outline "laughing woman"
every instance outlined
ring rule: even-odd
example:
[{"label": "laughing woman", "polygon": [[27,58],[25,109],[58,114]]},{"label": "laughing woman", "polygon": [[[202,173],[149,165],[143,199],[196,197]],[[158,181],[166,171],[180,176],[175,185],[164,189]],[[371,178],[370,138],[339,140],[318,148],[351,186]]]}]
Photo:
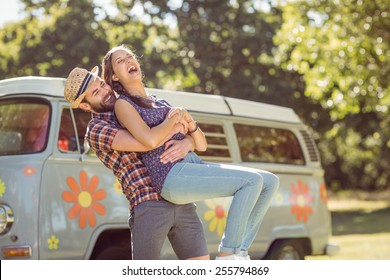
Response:
[{"label": "laughing woman", "polygon": [[[103,78],[120,96],[115,105],[115,113],[120,124],[128,130],[139,142],[154,149],[148,152],[141,153],[142,159],[149,172],[153,185],[164,199],[176,204],[183,204],[218,197],[233,197],[229,211],[225,230],[221,241],[216,259],[223,260],[236,260],[249,259],[248,250],[256,236],[264,216],[279,185],[279,178],[272,173],[260,170],[224,164],[208,163],[202,161],[194,152],[190,152],[184,160],[177,162],[161,162],[160,155],[164,150],[164,146],[155,148],[167,135],[173,125],[178,122],[182,123],[188,133],[194,140],[196,150],[203,151],[208,147],[204,134],[192,117],[186,110],[179,108],[172,108],[165,100],[159,100],[148,94],[142,80],[143,76],[138,60],[132,51],[123,46],[112,48],[105,56],[103,62]],[[182,139],[185,135],[180,133],[173,136],[175,140]]]}]

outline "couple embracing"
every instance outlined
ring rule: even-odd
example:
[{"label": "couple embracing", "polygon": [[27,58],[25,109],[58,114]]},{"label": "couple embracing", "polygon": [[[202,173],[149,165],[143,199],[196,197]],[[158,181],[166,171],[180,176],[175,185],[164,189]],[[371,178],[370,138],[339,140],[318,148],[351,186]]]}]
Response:
[{"label": "couple embracing", "polygon": [[111,169],[121,184],[122,191],[130,203],[129,224],[132,236],[133,259],[158,259],[164,241],[167,236],[179,259],[210,259],[201,223],[196,213],[195,201],[221,197],[232,197],[225,229],[218,249],[217,260],[249,260],[248,251],[257,233],[279,185],[278,177],[267,171],[231,165],[203,162],[194,151],[203,151],[207,149],[207,142],[203,132],[191,115],[183,108],[173,107],[165,101],[149,95],[143,83],[143,75],[137,56],[125,46],[119,46],[110,50],[103,59],[101,77],[97,66],[91,71],[80,68],[73,69],[67,79],[63,96],[76,108],[92,112],[92,118],[87,127],[86,140],[102,162]]}]

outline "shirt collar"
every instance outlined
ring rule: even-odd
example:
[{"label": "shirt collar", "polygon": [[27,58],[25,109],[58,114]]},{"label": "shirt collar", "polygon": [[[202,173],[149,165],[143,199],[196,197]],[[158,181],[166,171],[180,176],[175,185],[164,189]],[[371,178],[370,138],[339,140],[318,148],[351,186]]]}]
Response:
[{"label": "shirt collar", "polygon": [[95,118],[108,121],[115,121],[115,115],[114,111],[108,111],[110,112],[96,113],[92,113],[92,117]]}]

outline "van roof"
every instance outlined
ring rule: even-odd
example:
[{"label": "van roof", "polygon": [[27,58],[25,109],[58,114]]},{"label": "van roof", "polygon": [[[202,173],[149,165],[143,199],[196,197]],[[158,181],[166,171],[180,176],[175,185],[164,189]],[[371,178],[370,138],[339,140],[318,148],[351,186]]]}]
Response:
[{"label": "van roof", "polygon": [[[202,94],[169,90],[165,90],[148,88],[149,93],[166,100],[174,106],[180,106],[190,111],[221,114],[263,119],[281,121],[291,123],[301,123],[300,119],[291,108],[251,101],[217,95]],[[43,94],[55,97],[59,97],[63,98],[63,92],[66,79],[62,78],[29,76],[13,78],[0,81],[0,96],[7,94],[27,94],[25,93]]]},{"label": "van roof", "polygon": [[46,77],[27,76],[21,77],[7,79],[0,81],[0,95],[7,94],[12,94],[33,93],[51,95],[49,96],[63,97],[63,91],[65,84],[66,79],[62,78]]},{"label": "van roof", "polygon": [[263,103],[216,95],[203,94],[186,92],[156,89],[148,89],[149,93],[150,93],[166,100],[171,104],[183,107],[191,111],[229,115],[246,117],[293,123],[302,123],[295,112],[291,108],[274,105]]}]

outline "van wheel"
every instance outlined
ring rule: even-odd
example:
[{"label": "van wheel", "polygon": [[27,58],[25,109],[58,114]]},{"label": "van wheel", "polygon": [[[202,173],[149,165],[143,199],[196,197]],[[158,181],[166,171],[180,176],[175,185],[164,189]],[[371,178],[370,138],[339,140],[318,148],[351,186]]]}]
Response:
[{"label": "van wheel", "polygon": [[269,251],[264,258],[264,259],[275,260],[303,260],[304,258],[304,252],[302,246],[300,242],[296,240],[277,240],[271,247]]},{"label": "van wheel", "polygon": [[131,254],[130,249],[126,249],[119,247],[109,247],[102,250],[102,251],[98,253],[94,259],[99,260],[130,260],[131,258]]}]

